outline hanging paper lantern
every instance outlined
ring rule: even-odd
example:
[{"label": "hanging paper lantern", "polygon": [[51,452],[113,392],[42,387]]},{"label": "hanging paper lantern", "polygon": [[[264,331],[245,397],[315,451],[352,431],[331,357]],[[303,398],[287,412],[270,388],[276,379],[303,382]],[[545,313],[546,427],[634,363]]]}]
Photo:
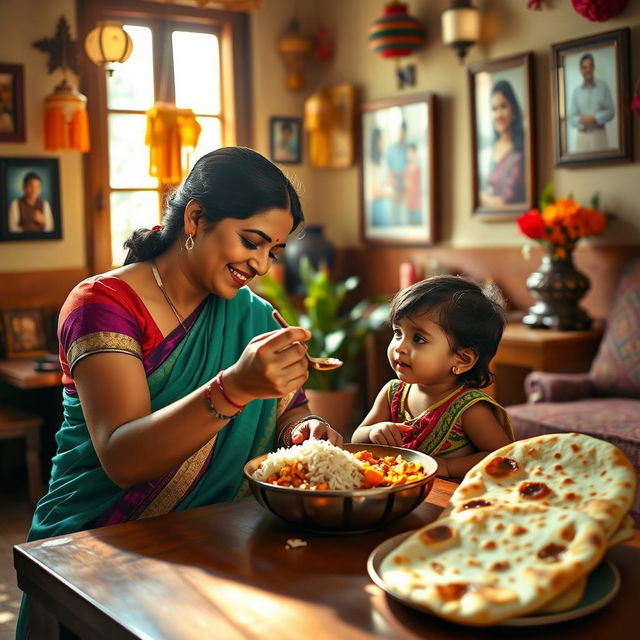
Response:
[{"label": "hanging paper lantern", "polygon": [[87,98],[68,83],[65,78],[61,83],[55,87],[53,93],[45,98],[45,149],[51,151],[62,149],[71,149],[86,152],[90,150],[88,117],[86,108]]},{"label": "hanging paper lantern", "polygon": [[415,18],[408,14],[407,5],[398,1],[393,1],[385,7],[383,16],[373,21],[369,29],[369,44],[373,51],[385,58],[407,56],[419,49],[422,45],[424,40],[424,30],[422,24]]},{"label": "hanging paper lantern", "polygon": [[622,11],[628,0],[572,0],[573,7],[579,14],[591,21],[605,22]]},{"label": "hanging paper lantern", "polygon": [[285,33],[279,40],[277,44],[277,49],[280,54],[286,70],[286,86],[289,91],[300,91],[304,86],[303,75],[307,58],[312,49],[313,45],[311,39],[301,33],[297,20],[293,20]]},{"label": "hanging paper lantern", "polygon": [[130,56],[133,49],[133,42],[130,36],[120,24],[108,22],[100,22],[97,26],[88,33],[85,39],[85,52],[91,61],[100,66],[104,66],[108,73],[112,76],[113,70],[113,63],[124,63]]}]

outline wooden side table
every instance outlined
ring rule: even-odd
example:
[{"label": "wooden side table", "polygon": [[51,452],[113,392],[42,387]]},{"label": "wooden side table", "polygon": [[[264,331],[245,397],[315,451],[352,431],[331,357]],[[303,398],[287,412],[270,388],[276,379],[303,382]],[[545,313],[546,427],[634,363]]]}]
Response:
[{"label": "wooden side table", "polygon": [[519,323],[510,323],[505,328],[501,342],[492,363],[492,369],[496,374],[496,382],[489,390],[500,403],[505,405],[522,403],[526,400],[523,386],[524,378],[529,371],[534,370],[553,372],[583,372],[588,370],[596,354],[602,334],[602,329],[594,329],[586,331],[561,331],[542,329],[533,329]]}]

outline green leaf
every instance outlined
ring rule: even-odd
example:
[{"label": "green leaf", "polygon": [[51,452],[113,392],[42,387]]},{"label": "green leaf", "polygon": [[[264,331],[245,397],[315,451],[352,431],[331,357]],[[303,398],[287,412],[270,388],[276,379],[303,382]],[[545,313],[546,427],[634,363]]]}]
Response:
[{"label": "green leaf", "polygon": [[553,184],[552,182],[549,182],[544,188],[541,194],[539,206],[541,212],[548,206],[555,202],[555,198]]}]

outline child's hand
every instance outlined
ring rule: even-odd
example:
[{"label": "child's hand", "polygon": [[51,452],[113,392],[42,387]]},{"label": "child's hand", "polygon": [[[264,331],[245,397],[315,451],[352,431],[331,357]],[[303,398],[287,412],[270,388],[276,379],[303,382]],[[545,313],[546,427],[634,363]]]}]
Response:
[{"label": "child's hand", "polygon": [[381,422],[371,426],[369,433],[369,440],[373,443],[382,445],[402,447],[402,433],[411,430],[412,427],[404,424],[389,422]]}]

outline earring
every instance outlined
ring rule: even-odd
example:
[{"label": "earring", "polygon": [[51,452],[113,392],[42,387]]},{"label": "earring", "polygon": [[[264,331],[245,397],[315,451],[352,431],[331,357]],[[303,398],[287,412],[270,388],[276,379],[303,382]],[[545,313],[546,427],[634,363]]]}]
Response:
[{"label": "earring", "polygon": [[455,366],[453,366],[451,370],[453,375],[458,375],[458,368]]},{"label": "earring", "polygon": [[190,233],[187,238],[185,242],[185,247],[187,251],[191,251],[194,247],[195,242],[194,241],[193,235]]}]

